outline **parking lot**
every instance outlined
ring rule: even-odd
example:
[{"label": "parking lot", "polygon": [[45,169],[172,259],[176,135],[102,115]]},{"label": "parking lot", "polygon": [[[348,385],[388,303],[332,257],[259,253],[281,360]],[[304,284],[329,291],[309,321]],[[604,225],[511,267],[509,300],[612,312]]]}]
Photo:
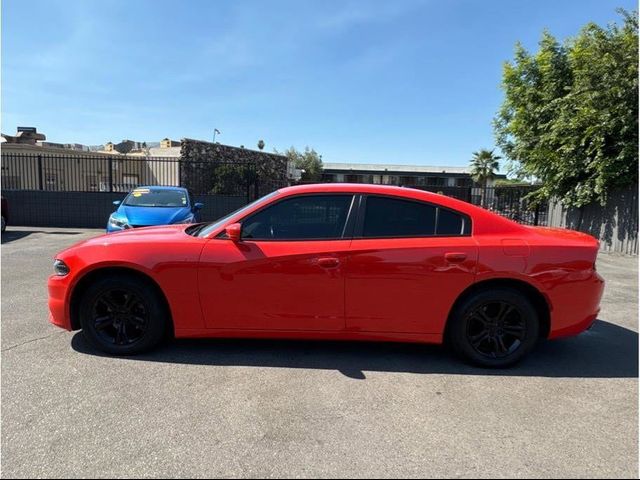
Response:
[{"label": "parking lot", "polygon": [[576,338],[544,343],[518,367],[504,371],[489,371],[466,366],[437,346],[355,343],[225,340],[177,341],[153,353],[131,358],[109,358],[90,350],[78,332],[65,332],[48,324],[46,279],[52,270],[53,254],[72,243],[102,233],[98,230],[10,227],[2,237],[2,477],[215,477],[528,477],[638,477],[638,337],[637,258],[601,254],[597,267],[607,281],[600,318],[592,330]]}]

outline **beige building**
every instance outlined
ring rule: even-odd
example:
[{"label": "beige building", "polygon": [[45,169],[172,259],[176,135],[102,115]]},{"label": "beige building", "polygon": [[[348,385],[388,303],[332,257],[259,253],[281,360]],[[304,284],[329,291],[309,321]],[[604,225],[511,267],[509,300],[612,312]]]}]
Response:
[{"label": "beige building", "polygon": [[176,147],[180,147],[180,142],[178,141],[171,140],[168,138],[164,138],[160,143],[160,148],[164,149],[169,148]]}]

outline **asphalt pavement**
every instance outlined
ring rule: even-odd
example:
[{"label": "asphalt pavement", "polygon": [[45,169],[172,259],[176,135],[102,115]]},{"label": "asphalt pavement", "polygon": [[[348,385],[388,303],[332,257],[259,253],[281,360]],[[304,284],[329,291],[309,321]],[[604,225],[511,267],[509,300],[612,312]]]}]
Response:
[{"label": "asphalt pavement", "polygon": [[56,252],[73,243],[102,233],[98,230],[10,227],[1,240],[1,399],[2,477],[483,477],[638,477],[638,258],[601,254],[597,268],[607,281],[601,314],[593,329],[575,338],[544,342],[521,364],[509,370],[491,371],[465,366],[441,347],[403,344],[226,340],[176,341],[150,354],[129,358],[110,358],[91,350],[78,332],[66,332],[48,324],[46,281]]}]

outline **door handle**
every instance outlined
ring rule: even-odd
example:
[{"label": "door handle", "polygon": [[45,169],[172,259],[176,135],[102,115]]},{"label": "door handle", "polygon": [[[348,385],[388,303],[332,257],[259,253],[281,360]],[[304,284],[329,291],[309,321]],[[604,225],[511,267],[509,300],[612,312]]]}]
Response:
[{"label": "door handle", "polygon": [[467,253],[455,252],[451,252],[449,253],[445,253],[444,257],[447,262],[452,263],[461,263],[465,261],[467,257]]},{"label": "door handle", "polygon": [[339,266],[340,262],[341,261],[337,258],[333,257],[322,257],[317,259],[317,264],[322,267],[325,268],[334,268]]}]

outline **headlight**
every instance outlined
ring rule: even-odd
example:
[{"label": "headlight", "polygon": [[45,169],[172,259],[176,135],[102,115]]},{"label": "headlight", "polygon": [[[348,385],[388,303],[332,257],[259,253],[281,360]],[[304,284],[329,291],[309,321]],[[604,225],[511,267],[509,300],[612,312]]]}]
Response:
[{"label": "headlight", "polygon": [[116,228],[121,228],[125,229],[130,227],[126,219],[122,219],[115,217],[113,215],[109,217],[109,225]]},{"label": "headlight", "polygon": [[59,259],[55,259],[54,264],[54,270],[55,274],[59,276],[63,276],[67,275],[70,271],[69,267],[61,260]]},{"label": "headlight", "polygon": [[195,219],[194,215],[192,214],[191,214],[183,220],[175,222],[175,224],[185,224],[194,223]]}]

